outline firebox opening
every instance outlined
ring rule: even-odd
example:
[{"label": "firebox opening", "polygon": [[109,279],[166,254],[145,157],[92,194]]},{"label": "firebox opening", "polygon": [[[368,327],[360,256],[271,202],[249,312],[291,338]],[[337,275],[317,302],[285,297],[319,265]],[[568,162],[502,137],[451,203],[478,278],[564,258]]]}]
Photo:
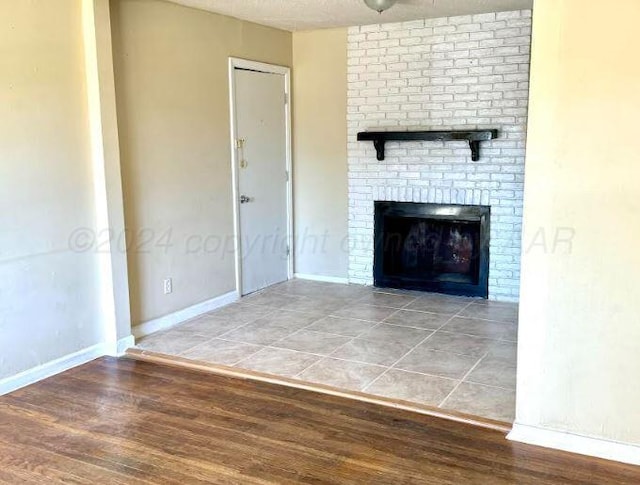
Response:
[{"label": "firebox opening", "polygon": [[467,206],[386,202],[376,202],[375,233],[374,278],[375,286],[422,290],[488,298],[489,208],[484,206]]}]

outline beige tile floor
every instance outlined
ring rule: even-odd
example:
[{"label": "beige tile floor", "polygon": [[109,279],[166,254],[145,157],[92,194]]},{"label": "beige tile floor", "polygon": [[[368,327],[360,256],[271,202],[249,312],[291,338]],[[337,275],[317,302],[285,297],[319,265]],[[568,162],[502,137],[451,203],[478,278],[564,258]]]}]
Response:
[{"label": "beige tile floor", "polygon": [[514,420],[517,322],[517,305],[444,295],[295,280],[291,280],[246,297],[236,303],[141,340],[137,346],[143,349],[276,375],[394,398],[509,422]]}]

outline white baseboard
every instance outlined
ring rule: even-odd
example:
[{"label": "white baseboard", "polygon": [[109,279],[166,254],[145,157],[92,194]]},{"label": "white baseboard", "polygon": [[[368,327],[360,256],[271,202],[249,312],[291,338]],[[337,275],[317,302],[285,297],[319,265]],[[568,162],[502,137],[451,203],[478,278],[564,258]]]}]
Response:
[{"label": "white baseboard", "polygon": [[299,279],[322,282],[344,284],[348,284],[349,282],[348,278],[336,277],[319,275],[295,273],[293,278]]},{"label": "white baseboard", "polygon": [[101,343],[62,357],[22,372],[13,376],[0,380],[0,395],[3,395],[70,369],[83,364],[108,354],[106,344]]},{"label": "white baseboard", "polygon": [[135,337],[141,337],[162,329],[167,328],[181,322],[221,307],[238,300],[238,294],[234,291],[216,298],[209,300],[158,319],[140,325],[132,329],[134,333],[113,343],[101,343],[62,357],[9,377],[0,380],[0,396],[34,383],[106,355],[117,356],[123,355],[125,351],[135,345]]},{"label": "white baseboard", "polygon": [[528,444],[580,454],[636,465],[640,465],[640,446],[584,436],[515,423],[507,438],[510,440]]},{"label": "white baseboard", "polygon": [[135,339],[133,335],[130,335],[126,337],[119,340],[113,344],[107,344],[107,350],[106,355],[108,355],[116,357],[124,355],[124,354],[127,349],[135,346]]},{"label": "white baseboard", "polygon": [[228,293],[192,306],[159,318],[142,323],[132,328],[132,332],[135,338],[140,338],[151,334],[161,330],[167,329],[183,322],[232,303],[239,299],[238,292],[233,291]]}]

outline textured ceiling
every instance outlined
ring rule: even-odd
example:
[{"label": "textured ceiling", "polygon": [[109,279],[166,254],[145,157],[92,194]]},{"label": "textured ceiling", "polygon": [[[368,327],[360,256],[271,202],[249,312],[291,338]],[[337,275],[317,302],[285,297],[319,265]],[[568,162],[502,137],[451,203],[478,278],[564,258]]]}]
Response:
[{"label": "textured ceiling", "polygon": [[524,9],[531,9],[533,0],[399,0],[394,7],[380,15],[366,7],[363,0],[170,0],[175,3],[198,8],[290,31],[307,30],[391,22],[420,19]]}]

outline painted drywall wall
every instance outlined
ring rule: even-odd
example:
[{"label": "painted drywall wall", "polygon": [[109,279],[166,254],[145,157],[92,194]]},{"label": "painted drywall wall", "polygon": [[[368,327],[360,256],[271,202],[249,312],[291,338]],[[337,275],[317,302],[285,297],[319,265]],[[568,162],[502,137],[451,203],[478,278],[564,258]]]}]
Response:
[{"label": "painted drywall wall", "polygon": [[347,33],[346,28],[293,33],[293,110],[294,172],[295,248],[295,273],[343,278],[348,277],[348,250],[347,245],[348,215],[347,172]]},{"label": "painted drywall wall", "polygon": [[0,181],[0,313],[0,379],[96,344],[103,339],[99,295],[99,274],[96,254],[92,251],[79,251],[86,240],[71,238],[78,228],[94,228],[95,216],[86,91],[81,1],[0,1],[0,104],[2,111],[0,118]]},{"label": "painted drywall wall", "polygon": [[112,345],[112,351],[117,352],[118,340],[122,346],[131,339],[131,317],[129,301],[128,267],[127,262],[122,183],[117,119],[109,0],[82,0],[83,24],[83,38],[85,58],[85,73],[90,136],[96,223],[95,251],[100,269],[100,281],[101,315],[104,320],[105,343]]},{"label": "painted drywall wall", "polygon": [[[276,64],[290,66],[292,57],[290,33],[158,0],[117,0],[112,2],[113,47],[126,221],[129,246],[128,254],[132,319],[134,325],[160,317],[235,290],[234,258],[232,248],[233,225],[228,82],[228,57],[232,56]],[[173,294],[163,294],[164,278],[173,278]]]},{"label": "painted drywall wall", "polygon": [[629,51],[638,44],[637,21],[640,16],[640,3],[635,0],[615,0],[615,8],[603,9],[599,4],[580,0],[536,0],[534,8],[530,106],[526,168],[516,423],[631,444],[640,444],[640,388],[636,384],[640,371],[640,318],[636,305],[640,274],[640,254],[636,248],[640,235],[640,214],[637,118],[640,110],[640,67]]}]

